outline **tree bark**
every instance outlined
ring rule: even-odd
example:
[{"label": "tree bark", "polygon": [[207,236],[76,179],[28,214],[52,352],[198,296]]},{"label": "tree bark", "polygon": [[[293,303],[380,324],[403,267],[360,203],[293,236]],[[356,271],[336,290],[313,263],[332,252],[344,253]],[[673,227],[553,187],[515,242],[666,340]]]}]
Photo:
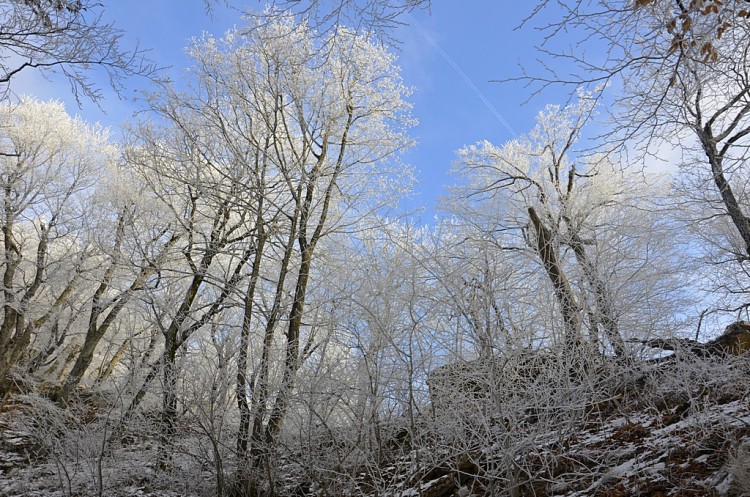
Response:
[{"label": "tree bark", "polygon": [[594,294],[595,300],[594,321],[592,322],[593,332],[598,336],[598,324],[602,325],[603,330],[614,351],[616,356],[621,357],[626,353],[624,341],[620,333],[615,309],[611,293],[608,287],[597,273],[586,252],[584,244],[579,235],[575,233],[571,236],[570,245],[579,264],[582,268],[587,281]]},{"label": "tree bark", "polygon": [[131,343],[131,339],[129,338],[122,342],[110,360],[100,366],[98,375],[96,381],[97,384],[102,382],[108,378],[119,364],[122,357]]},{"label": "tree bark", "polygon": [[549,229],[545,226],[533,207],[528,207],[528,211],[536,236],[536,250],[542,261],[547,274],[553,285],[555,295],[561,307],[561,311],[565,328],[565,345],[567,350],[571,352],[579,349],[581,344],[581,322],[580,312],[573,291],[557,257]]},{"label": "tree bark", "polygon": [[742,259],[750,259],[750,219],[743,212],[729,182],[726,177],[723,167],[723,158],[718,151],[716,141],[709,127],[707,126],[703,128],[697,128],[696,131],[700,139],[702,146],[707,157],[711,168],[712,177],[719,192],[728,215],[737,229],[745,245],[745,250],[747,255],[743,255]]},{"label": "tree bark", "polygon": [[259,280],[262,258],[266,241],[266,235],[261,220],[259,220],[257,245],[247,289],[245,295],[243,318],[239,347],[236,386],[236,392],[240,422],[237,439],[238,460],[243,464],[247,455],[251,421],[251,414],[247,394],[247,388],[249,384],[247,376],[248,359],[254,298],[258,280]]}]

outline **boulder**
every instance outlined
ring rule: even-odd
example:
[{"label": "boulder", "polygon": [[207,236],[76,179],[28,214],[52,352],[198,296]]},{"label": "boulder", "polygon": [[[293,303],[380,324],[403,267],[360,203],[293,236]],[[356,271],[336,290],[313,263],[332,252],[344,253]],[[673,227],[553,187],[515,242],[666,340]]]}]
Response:
[{"label": "boulder", "polygon": [[723,334],[715,339],[705,344],[706,353],[709,355],[739,355],[747,353],[750,349],[750,323],[745,321],[738,321],[727,326]]}]

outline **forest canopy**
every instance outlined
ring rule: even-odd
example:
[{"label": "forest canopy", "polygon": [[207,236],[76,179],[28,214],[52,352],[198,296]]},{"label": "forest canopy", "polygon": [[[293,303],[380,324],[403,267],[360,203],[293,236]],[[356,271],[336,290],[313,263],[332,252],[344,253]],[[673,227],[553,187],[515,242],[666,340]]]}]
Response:
[{"label": "forest canopy", "polygon": [[[608,495],[610,458],[627,467],[616,453],[594,454],[585,463],[559,452],[581,444],[587,429],[611,434],[626,423],[634,437],[646,426],[717,416],[730,404],[735,421],[747,419],[750,324],[743,321],[750,303],[750,172],[746,166],[750,132],[750,7],[741,0],[540,1],[519,21],[520,29],[540,29],[542,69],[524,68],[507,80],[528,83],[519,101],[562,87],[567,98],[542,107],[530,128],[501,143],[479,138],[454,152],[451,183],[442,192],[436,217],[426,222],[400,202],[418,188],[415,171],[430,164],[405,164],[405,153],[419,141],[412,88],[402,75],[395,31],[430,1],[278,1],[236,17],[236,26],[221,34],[195,36],[185,48],[190,63],[180,79],[169,79],[139,46],[128,48],[119,29],[102,15],[107,5],[80,1],[2,1],[0,48],[0,225],[2,286],[0,320],[0,455],[1,495],[211,495],[236,497],[286,495]],[[139,112],[116,133],[74,115],[59,101],[19,94],[18,77],[36,71],[62,79],[75,100],[105,106],[100,81],[123,94],[134,76],[147,83]],[[726,422],[710,441],[722,459],[720,474],[731,488],[750,491],[747,423]],[[701,493],[720,485],[679,475],[670,488]],[[605,55],[597,65],[576,48],[588,43]],[[674,159],[671,175],[647,166]],[[209,14],[226,3],[205,3]]]}]

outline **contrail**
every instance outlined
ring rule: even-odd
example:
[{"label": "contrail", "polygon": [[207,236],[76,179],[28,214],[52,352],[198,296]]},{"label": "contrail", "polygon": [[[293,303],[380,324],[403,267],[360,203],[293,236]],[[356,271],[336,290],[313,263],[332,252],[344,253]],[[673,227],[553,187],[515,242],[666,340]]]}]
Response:
[{"label": "contrail", "polygon": [[442,48],[429,34],[411,14],[407,14],[408,18],[417,28],[429,43],[437,50],[448,64],[463,78],[465,82],[474,92],[503,126],[507,129],[512,136],[516,138],[517,134],[507,121],[503,117],[499,112],[485,96],[482,92],[473,82],[469,77],[461,68]]}]

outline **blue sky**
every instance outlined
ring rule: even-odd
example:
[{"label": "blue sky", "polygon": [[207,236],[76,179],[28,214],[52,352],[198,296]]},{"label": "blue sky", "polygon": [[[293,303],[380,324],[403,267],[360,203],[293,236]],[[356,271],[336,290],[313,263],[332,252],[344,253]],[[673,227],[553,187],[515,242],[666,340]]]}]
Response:
[{"label": "blue sky", "polygon": [[[423,217],[426,221],[435,214],[436,200],[445,185],[454,181],[448,174],[456,150],[465,145],[486,139],[499,144],[513,137],[512,132],[522,134],[533,126],[535,114],[547,103],[558,103],[550,92],[523,105],[531,92],[520,84],[498,84],[490,81],[520,75],[520,63],[530,64],[537,55],[533,47],[541,38],[532,28],[514,29],[530,11],[532,3],[491,0],[453,1],[435,1],[429,13],[420,11],[403,19],[412,24],[397,30],[394,37],[402,41],[399,56],[405,82],[416,90],[411,99],[420,125],[412,131],[418,143],[403,159],[417,170],[419,182],[413,199],[404,204],[410,208],[426,207]],[[104,0],[104,16],[125,31],[123,40],[126,47],[138,43],[151,51],[149,56],[162,66],[171,66],[170,73],[174,79],[180,78],[189,62],[182,51],[191,37],[207,32],[218,35],[233,25],[241,23],[238,12],[218,8],[213,18],[207,16],[202,0],[135,0],[124,2]],[[69,112],[76,112],[89,121],[98,121],[111,127],[116,137],[119,127],[139,106],[108,91],[101,105],[104,113],[88,101],[78,110],[65,82],[55,81],[47,82],[28,72],[14,87],[17,93],[31,93],[43,98],[59,98],[66,102]],[[136,97],[138,88],[146,87],[144,81],[132,80],[125,97]],[[262,9],[264,2],[255,0],[245,5],[257,10]],[[561,92],[556,98],[565,99]]]}]

